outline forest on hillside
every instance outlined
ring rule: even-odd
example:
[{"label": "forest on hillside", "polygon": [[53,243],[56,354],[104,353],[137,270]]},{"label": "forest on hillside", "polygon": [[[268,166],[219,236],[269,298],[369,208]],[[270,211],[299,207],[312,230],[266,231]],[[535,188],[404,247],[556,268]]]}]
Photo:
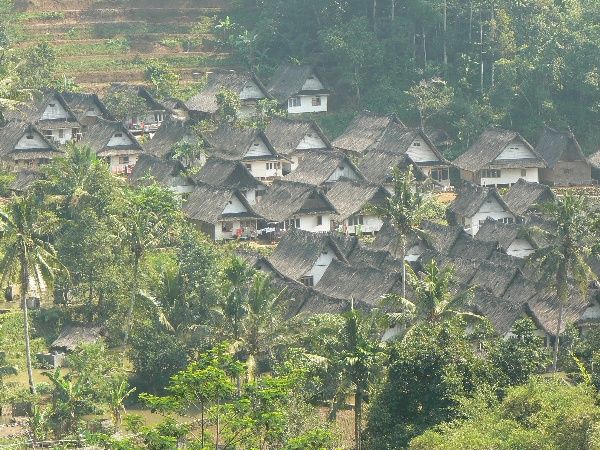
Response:
[{"label": "forest on hillside", "polygon": [[[573,131],[587,154],[597,150],[600,142],[597,124],[600,118],[600,3],[594,0],[535,0],[527,1],[479,0],[239,0],[237,9],[218,25],[222,39],[249,67],[266,76],[282,61],[314,62],[327,76],[336,93],[338,109],[364,108],[380,113],[395,113],[409,124],[417,125],[419,108],[426,107],[427,126],[443,128],[454,140],[453,156],[460,153],[488,126],[497,125],[518,131],[534,143],[543,125]],[[419,82],[435,80],[430,93],[410,92]]]}]

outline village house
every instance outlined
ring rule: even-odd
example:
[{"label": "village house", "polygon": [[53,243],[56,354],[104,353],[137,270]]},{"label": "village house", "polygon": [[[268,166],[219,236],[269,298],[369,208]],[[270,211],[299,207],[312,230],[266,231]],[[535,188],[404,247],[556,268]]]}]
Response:
[{"label": "village house", "polygon": [[394,185],[393,173],[395,169],[399,170],[404,173],[411,167],[415,182],[420,183],[431,181],[419,166],[413,162],[407,154],[391,153],[379,150],[374,150],[367,153],[367,155],[360,160],[357,167],[368,182],[382,186],[390,193],[393,193]]},{"label": "village house", "polygon": [[293,114],[327,112],[328,108],[328,98],[331,92],[325,85],[323,81],[316,72],[315,68],[309,65],[295,65],[287,64],[279,67],[276,71],[267,89],[270,95],[278,101],[280,105],[287,109],[287,114]]},{"label": "village house", "polygon": [[88,125],[96,122],[98,118],[102,118],[106,120],[115,120],[104,104],[100,99],[97,94],[89,93],[62,92],[62,96],[72,112],[74,113],[81,127],[81,132],[85,133]]},{"label": "village house", "polygon": [[43,174],[37,170],[27,169],[22,169],[17,172],[14,179],[11,181],[7,187],[7,189],[18,194],[24,193],[30,190],[35,183],[43,178]]},{"label": "village house", "polygon": [[191,222],[195,224],[215,241],[241,238],[255,237],[260,217],[252,208],[243,193],[231,188],[215,187],[204,184],[198,184],[183,205],[183,210]]},{"label": "village house", "polygon": [[519,258],[525,258],[534,252],[538,247],[532,238],[528,235],[523,224],[505,224],[492,219],[487,219],[480,227],[475,239],[478,240],[492,242],[497,242],[499,250],[507,255]]},{"label": "village house", "polygon": [[173,160],[164,160],[148,154],[141,154],[139,157],[128,178],[133,184],[151,184],[155,182],[163,186],[168,188],[177,194],[184,197],[195,189],[195,185],[192,179],[185,174],[183,165],[179,161]]},{"label": "village house", "polygon": [[334,226],[337,230],[345,234],[355,235],[364,233],[369,234],[375,234],[381,229],[383,221],[374,209],[377,207],[383,207],[389,195],[385,189],[380,186],[368,184],[363,182],[344,179],[337,182],[327,191],[327,197],[338,213],[333,216]]},{"label": "village house", "polygon": [[225,188],[231,188],[243,193],[250,206],[256,204],[263,196],[267,188],[265,184],[254,178],[246,166],[240,161],[222,159],[211,155],[206,161],[199,171],[191,176],[196,183],[206,184],[214,187]]},{"label": "village house", "polygon": [[28,123],[16,121],[10,121],[0,128],[0,158],[5,168],[12,171],[19,171],[23,169],[36,170],[41,166],[49,162],[53,159],[64,154],[58,147],[57,143],[47,138],[37,126]]},{"label": "village house", "polygon": [[241,117],[249,117],[255,115],[256,111],[256,105],[259,100],[272,98],[255,74],[242,72],[229,71],[227,72],[208,72],[206,79],[206,83],[199,93],[184,102],[186,109],[193,120],[201,120],[212,117],[218,110],[217,95],[222,88],[233,92],[239,96],[241,104],[238,112]]},{"label": "village house", "polygon": [[[189,122],[170,117],[163,122],[151,139],[144,143],[144,149],[146,152],[163,159],[172,159],[178,151],[183,150],[183,147],[196,147],[199,149],[204,147],[202,139],[198,135],[192,128]],[[202,155],[197,162],[202,163],[205,159],[205,155]]]},{"label": "village house", "polygon": [[[409,129],[397,123],[390,123],[383,134],[363,157],[364,166],[372,166],[371,171],[380,174],[376,178],[382,178],[384,173],[391,174],[391,166],[384,168],[381,163],[386,159],[384,154],[393,155],[406,155],[428,177],[441,186],[450,186],[450,169],[451,165],[435,147],[429,139],[420,129]],[[378,165],[368,161],[374,157],[381,161]],[[362,160],[358,168],[363,165]],[[387,156],[390,160],[393,156]]]},{"label": "village house", "polygon": [[479,137],[467,151],[453,162],[460,170],[461,179],[482,186],[508,187],[515,183],[521,178],[527,181],[539,183],[539,170],[547,167],[546,162],[526,140],[516,132],[497,128],[490,128],[482,133]]},{"label": "village house", "polygon": [[225,124],[213,131],[203,135],[210,148],[207,153],[225,159],[242,161],[256,179],[269,181],[281,177],[284,162],[289,162],[286,158],[278,154],[262,131],[254,129],[242,129]]},{"label": "village house", "polygon": [[592,180],[593,178],[594,182],[596,182],[600,181],[600,150],[588,156],[587,159],[591,167]]},{"label": "village house", "polygon": [[301,183],[281,180],[277,180],[270,187],[255,208],[260,215],[266,219],[270,227],[280,230],[286,230],[295,228],[313,232],[329,232],[331,228],[331,218],[337,212],[321,190],[317,186]]},{"label": "village house", "polygon": [[545,127],[541,135],[535,148],[536,152],[542,157],[547,164],[547,168],[541,168],[539,174],[540,182],[552,185],[573,185],[590,184],[592,181],[591,166],[582,151],[581,147],[572,133],[562,133],[549,127]]},{"label": "village house", "polygon": [[286,277],[299,282],[307,286],[314,286],[318,284],[326,270],[333,260],[347,262],[343,253],[329,234],[313,233],[298,229],[290,229],[282,237],[273,253],[267,257],[268,264],[276,271]]},{"label": "village house", "polygon": [[346,179],[357,181],[365,181],[363,176],[351,160],[342,152],[331,150],[326,150],[318,149],[316,150],[299,150],[294,153],[294,157],[298,160],[297,165],[291,174],[284,176],[285,180],[293,181],[321,186],[327,191],[339,180]]},{"label": "village house", "polygon": [[331,144],[319,126],[313,121],[308,121],[284,118],[278,117],[274,117],[267,126],[264,132],[266,136],[278,154],[285,156],[290,162],[283,164],[283,174],[284,176],[295,170],[298,163],[298,155],[295,153],[300,150],[321,149],[332,149]]},{"label": "village house", "polygon": [[68,142],[79,140],[81,136],[81,126],[77,120],[77,118],[61,94],[53,90],[49,90],[33,96],[31,100],[18,109],[8,110],[4,112],[4,119],[24,122],[34,124],[49,141],[62,145]]},{"label": "village house", "polygon": [[368,111],[361,111],[350,123],[341,135],[336,138],[332,143],[334,147],[346,153],[350,156],[361,157],[369,150],[375,147],[389,126],[393,124],[405,129],[405,125],[394,115],[385,116],[377,115]]},{"label": "village house", "polygon": [[466,183],[447,210],[448,222],[453,225],[460,225],[464,227],[465,231],[473,236],[477,234],[479,228],[488,218],[505,223],[515,223],[518,217],[508,206],[495,187],[482,187]]},{"label": "village house", "polygon": [[535,213],[536,206],[543,203],[552,202],[555,200],[555,195],[548,186],[536,183],[530,182],[520,179],[504,194],[503,198],[509,209],[515,214],[519,216],[528,216]]},{"label": "village house", "polygon": [[130,174],[137,161],[138,158],[144,151],[141,145],[127,128],[120,121],[108,121],[100,118],[96,123],[90,125],[85,135],[81,141],[82,145],[87,145],[96,153],[98,157],[105,159],[109,164],[111,173],[116,174]]},{"label": "village house", "polygon": [[168,117],[168,109],[162,104],[143,86],[115,83],[109,87],[106,97],[118,93],[122,93],[127,95],[138,96],[145,102],[145,112],[129,116],[123,120],[123,124],[135,135],[155,132],[162,123]]}]

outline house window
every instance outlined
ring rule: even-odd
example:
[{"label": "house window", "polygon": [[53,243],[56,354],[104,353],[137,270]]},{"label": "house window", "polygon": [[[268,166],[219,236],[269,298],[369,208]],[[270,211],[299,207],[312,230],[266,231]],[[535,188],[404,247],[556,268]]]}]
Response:
[{"label": "house window", "polygon": [[291,229],[295,228],[299,229],[300,227],[300,219],[298,218],[294,218],[296,219],[289,219],[284,222],[284,228],[287,229]]},{"label": "house window", "polygon": [[245,166],[248,170],[249,171],[253,170],[252,169],[252,165],[248,163],[246,164],[245,165]]},{"label": "house window", "polygon": [[114,136],[115,137],[117,138],[122,137],[122,133],[115,133]]},{"label": "house window", "polygon": [[300,107],[301,105],[301,98],[299,97],[291,97],[288,101],[288,107],[292,108],[295,107]]},{"label": "house window", "polygon": [[162,122],[164,118],[164,117],[162,113],[154,113],[154,116],[155,122]]},{"label": "house window", "polygon": [[525,177],[527,174],[527,170],[525,169],[521,169],[521,177]]},{"label": "house window", "polygon": [[312,106],[314,107],[321,106],[321,97],[319,96],[317,96],[312,98]]},{"label": "house window", "polygon": [[43,135],[47,138],[52,138],[53,135],[52,130],[42,130]]},{"label": "house window", "polygon": [[233,223],[231,222],[222,222],[222,232],[225,233],[231,233],[233,230]]},{"label": "house window", "polygon": [[447,168],[435,168],[431,170],[431,178],[437,181],[444,181],[449,179],[449,169]]},{"label": "house window", "polygon": [[364,216],[362,215],[353,215],[349,217],[348,222],[349,226],[363,225],[364,220]]},{"label": "house window", "polygon": [[323,217],[320,215],[318,215],[317,218],[317,226],[319,226],[323,224]]},{"label": "house window", "polygon": [[497,169],[483,169],[485,170],[481,170],[481,177],[484,178],[500,178],[501,176],[501,170]]},{"label": "house window", "polygon": [[255,196],[257,199],[263,196],[264,196],[265,190],[256,190],[255,195]]},{"label": "house window", "polygon": [[310,287],[314,286],[314,280],[313,276],[304,276],[300,278],[300,282],[304,285],[308,287]]},{"label": "house window", "polygon": [[65,138],[64,137],[64,129],[59,129],[59,136],[57,136],[61,139]]},{"label": "house window", "polygon": [[30,134],[31,135],[27,135],[26,138],[32,140],[30,139],[34,139],[34,136]]},{"label": "house window", "polygon": [[417,141],[414,141],[412,144],[413,147],[419,147],[421,146],[421,142]]},{"label": "house window", "polygon": [[563,174],[566,175],[572,175],[573,173],[573,169],[571,168],[567,168],[563,169]]},{"label": "house window", "polygon": [[47,105],[51,108],[53,108],[57,105],[54,103],[49,103],[49,105]]},{"label": "house window", "polygon": [[514,223],[514,219],[511,217],[507,217],[499,219],[498,218],[498,222],[505,224],[510,224]]},{"label": "house window", "polygon": [[119,156],[118,160],[119,162],[119,164],[129,164],[129,156]]},{"label": "house window", "polygon": [[275,168],[275,164],[273,163],[266,163],[266,170],[273,170]]}]

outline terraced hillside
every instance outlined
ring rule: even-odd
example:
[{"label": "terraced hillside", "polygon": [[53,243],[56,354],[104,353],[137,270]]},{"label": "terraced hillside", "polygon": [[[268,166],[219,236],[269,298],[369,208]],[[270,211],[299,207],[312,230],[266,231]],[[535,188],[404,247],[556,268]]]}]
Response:
[{"label": "terraced hillside", "polygon": [[150,59],[159,59],[167,62],[180,73],[182,80],[192,80],[194,74],[212,68],[232,65],[228,55],[216,51],[212,34],[214,17],[230,5],[228,0],[15,0],[15,7],[18,11],[17,46],[26,47],[46,40],[55,50],[59,60],[59,72],[92,90],[98,90],[112,82],[137,82],[143,80],[143,67]]}]

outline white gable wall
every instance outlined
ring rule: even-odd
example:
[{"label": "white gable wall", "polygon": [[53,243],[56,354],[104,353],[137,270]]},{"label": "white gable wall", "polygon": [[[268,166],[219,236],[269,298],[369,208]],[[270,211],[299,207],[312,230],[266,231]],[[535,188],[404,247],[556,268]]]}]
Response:
[{"label": "white gable wall", "polygon": [[515,239],[509,246],[507,249],[507,253],[508,255],[520,258],[525,258],[534,252],[535,250],[529,241],[522,239]]},{"label": "white gable wall", "polygon": [[495,220],[499,220],[511,217],[513,222],[516,219],[512,213],[506,211],[500,203],[493,197],[489,197],[488,201],[484,202],[477,213],[473,217],[465,219],[465,231],[473,235],[476,235],[479,229],[481,223],[482,223],[488,218]]},{"label": "white gable wall", "polygon": [[109,147],[124,146],[128,146],[133,144],[133,141],[129,138],[125,132],[117,132],[113,134],[113,135],[110,139],[107,145]]},{"label": "white gable wall", "polygon": [[258,85],[252,81],[248,81],[240,93],[240,100],[259,99],[264,99],[265,97]]},{"label": "white gable wall", "polygon": [[281,161],[266,158],[264,159],[257,159],[243,162],[251,173],[254,178],[261,179],[269,179],[282,176],[282,166]]},{"label": "white gable wall", "polygon": [[435,161],[439,161],[439,158],[435,154],[431,148],[422,138],[419,137],[413,141],[411,145],[407,151],[407,155],[416,163],[425,162]]},{"label": "white gable wall", "polygon": [[[30,134],[26,134],[22,136],[15,146],[15,150],[40,149],[44,149],[48,148],[48,146],[41,136],[35,132]],[[27,136],[31,136],[33,138],[28,140]]]},{"label": "white gable wall", "polygon": [[302,87],[302,91],[319,90],[325,89],[324,88],[324,86],[314,73],[311,73],[309,77],[306,80]]},{"label": "white gable wall", "polygon": [[300,222],[300,229],[307,231],[314,232],[320,232],[329,231],[331,226],[331,219],[329,214],[321,214],[322,221],[322,225],[318,226],[317,215],[303,215],[299,216]]},{"label": "white gable wall", "polygon": [[336,167],[335,171],[331,175],[327,180],[327,182],[336,182],[340,178],[344,177],[353,180],[357,180],[360,178],[355,171],[350,165],[346,164],[341,165]]},{"label": "white gable wall", "polygon": [[316,134],[310,133],[306,134],[296,148],[297,150],[306,149],[318,149],[327,148],[327,146],[323,140]]},{"label": "white gable wall", "polygon": [[536,158],[536,155],[523,143],[519,141],[514,141],[507,145],[504,149],[498,156],[495,160],[508,160],[531,159]]},{"label": "white gable wall", "polygon": [[230,198],[229,202],[224,209],[222,215],[228,214],[235,214],[240,213],[247,212],[246,208],[236,195],[232,195],[231,200]]},{"label": "white gable wall", "polygon": [[246,157],[268,156],[272,156],[271,152],[262,138],[256,138],[252,143],[245,156]]},{"label": "white gable wall", "polygon": [[52,98],[48,104],[46,108],[41,117],[41,120],[55,120],[62,119],[66,120],[69,118],[69,114],[59,101],[55,98]]},{"label": "white gable wall", "polygon": [[316,285],[320,280],[333,259],[337,259],[335,253],[332,248],[328,246],[322,254],[319,257],[312,267],[304,276],[313,276],[313,285]]}]

